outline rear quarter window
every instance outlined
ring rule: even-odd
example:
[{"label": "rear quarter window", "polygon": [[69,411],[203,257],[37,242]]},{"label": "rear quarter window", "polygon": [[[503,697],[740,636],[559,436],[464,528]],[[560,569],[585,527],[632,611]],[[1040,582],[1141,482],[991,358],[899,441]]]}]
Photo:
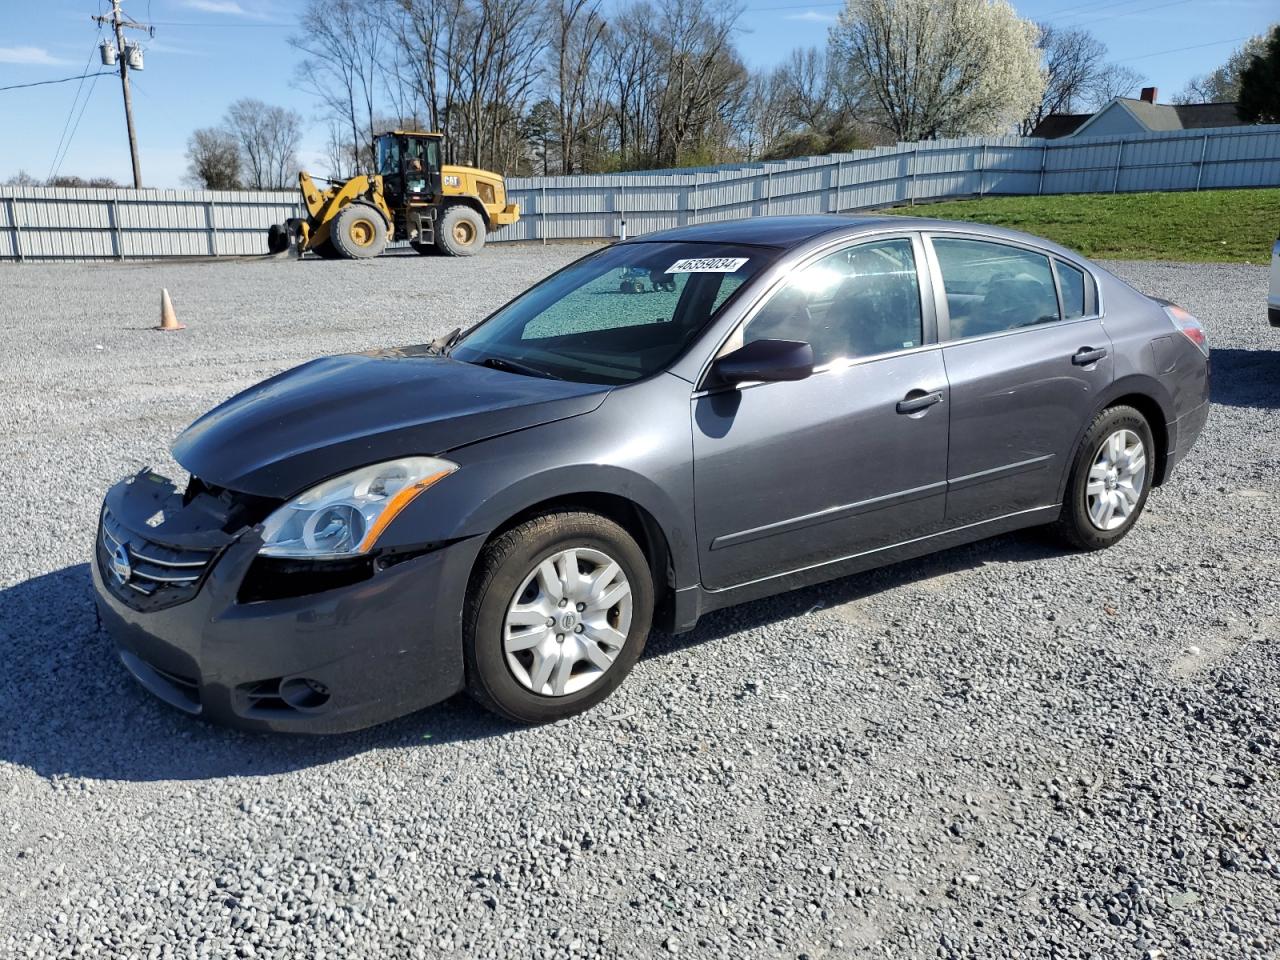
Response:
[{"label": "rear quarter window", "polygon": [[1062,301],[1063,318],[1069,320],[1085,316],[1087,307],[1086,292],[1086,279],[1083,271],[1060,260],[1055,260],[1054,264],[1057,274]]}]

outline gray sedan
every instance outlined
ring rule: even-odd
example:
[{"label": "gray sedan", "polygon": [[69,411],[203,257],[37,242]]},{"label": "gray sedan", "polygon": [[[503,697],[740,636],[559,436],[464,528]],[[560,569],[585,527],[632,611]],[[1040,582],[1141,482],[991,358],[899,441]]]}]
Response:
[{"label": "gray sedan", "polygon": [[182,489],[148,470],[120,482],[106,494],[92,567],[99,608],[127,669],[150,691],[187,713],[251,728],[335,733],[376,723],[465,691],[517,722],[546,722],[593,707],[618,685],[638,660],[652,626],[685,632],[707,611],[1020,528],[1047,525],[1070,547],[1089,550],[1114,545],[1137,521],[1150,494],[1186,454],[1206,421],[1209,354],[1201,324],[1178,306],[1143,295],[1075,253],[1034,237],[983,226],[906,218],[813,216],[758,219],[678,228],[600,249],[547,278],[473,328],[424,346],[319,359],[252,387],[201,417],[175,441],[174,456],[192,476]]}]

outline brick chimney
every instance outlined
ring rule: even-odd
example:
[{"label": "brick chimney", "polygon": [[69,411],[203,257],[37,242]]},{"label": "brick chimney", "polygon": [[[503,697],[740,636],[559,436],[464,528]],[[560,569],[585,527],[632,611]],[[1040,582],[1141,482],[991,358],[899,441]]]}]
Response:
[{"label": "brick chimney", "polygon": [[1157,101],[1158,89],[1153,86],[1151,87],[1142,87],[1140,94],[1140,100],[1154,105]]}]

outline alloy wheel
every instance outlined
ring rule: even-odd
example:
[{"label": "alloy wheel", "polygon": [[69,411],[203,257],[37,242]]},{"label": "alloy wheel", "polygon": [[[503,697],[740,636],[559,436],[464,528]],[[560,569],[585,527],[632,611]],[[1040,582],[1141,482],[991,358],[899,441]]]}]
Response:
[{"label": "alloy wheel", "polygon": [[539,695],[559,697],[579,692],[598,682],[612,666],[627,641],[632,619],[632,589],[621,566],[605,553],[590,547],[566,548],[541,561],[524,579],[508,607],[504,625],[504,651],[510,672],[523,687]]},{"label": "alloy wheel", "polygon": [[1123,526],[1140,502],[1146,480],[1146,464],[1145,447],[1140,437],[1132,430],[1122,429],[1113,433],[1103,441],[1090,468],[1085,488],[1086,505],[1090,521],[1097,529],[1107,531]]}]

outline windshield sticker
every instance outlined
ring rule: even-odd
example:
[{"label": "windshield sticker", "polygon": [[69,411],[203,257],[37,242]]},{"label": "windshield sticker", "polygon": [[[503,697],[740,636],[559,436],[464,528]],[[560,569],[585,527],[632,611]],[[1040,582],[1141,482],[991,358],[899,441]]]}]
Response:
[{"label": "windshield sticker", "polygon": [[678,260],[664,271],[669,274],[676,273],[733,273],[749,262],[749,258],[689,258]]}]

